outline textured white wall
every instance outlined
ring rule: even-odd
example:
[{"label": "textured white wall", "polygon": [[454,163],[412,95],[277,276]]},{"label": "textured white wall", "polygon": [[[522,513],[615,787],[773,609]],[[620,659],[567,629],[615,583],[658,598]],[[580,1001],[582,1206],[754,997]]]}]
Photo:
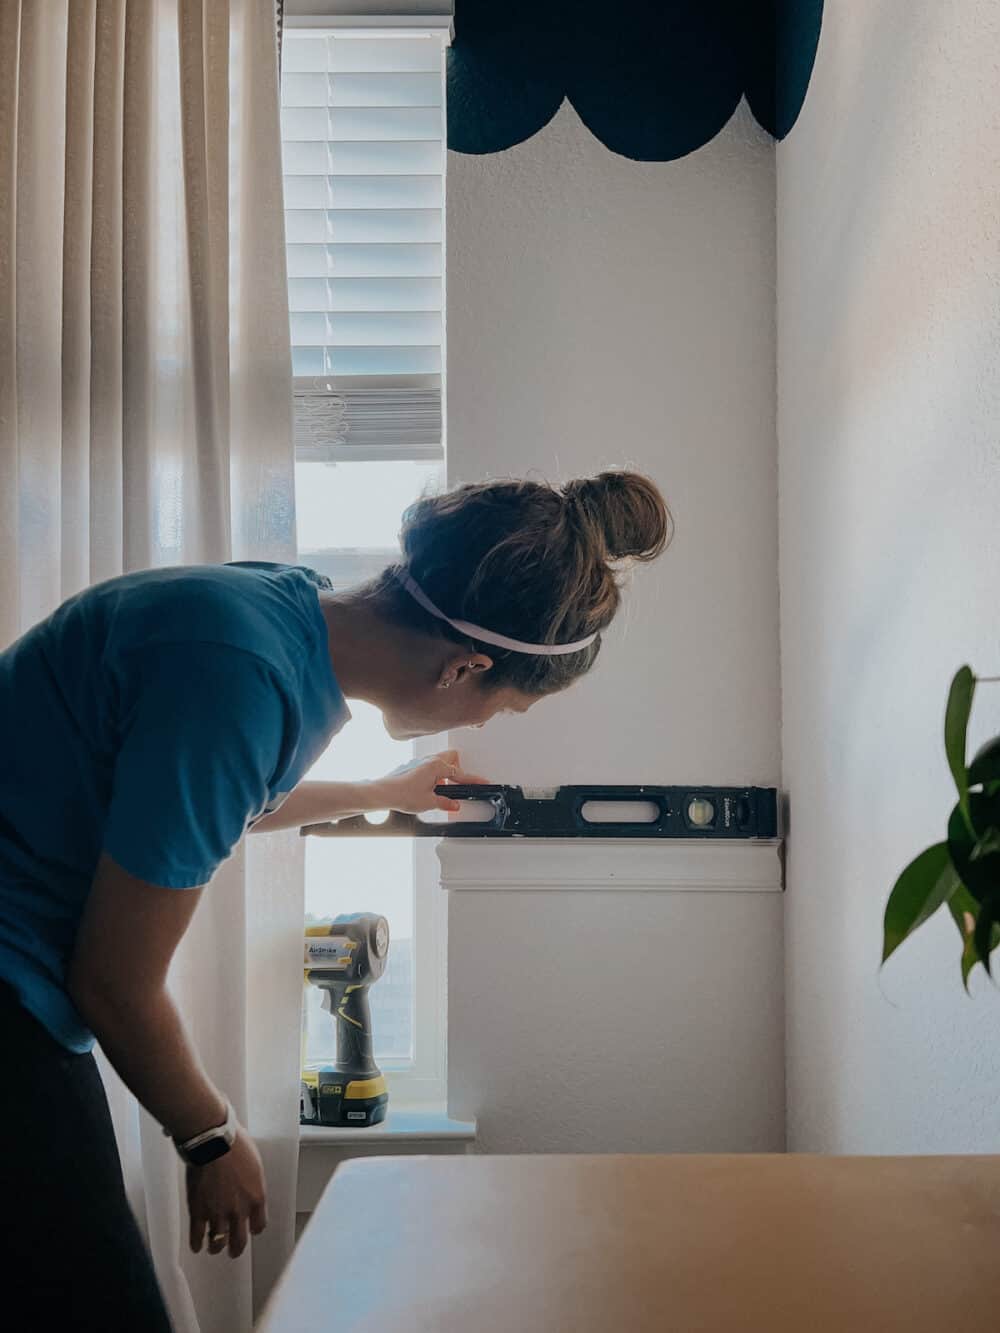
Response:
[{"label": "textured white wall", "polygon": [[[897,871],[922,847],[940,838],[953,795],[940,740],[949,677],[963,660],[984,674],[1000,673],[1000,167],[1000,10],[989,0],[948,7],[930,0],[858,0],[827,7],[816,69],[801,120],[778,154],[780,526],[784,777],[791,801],[786,923],[789,1147],[832,1152],[996,1151],[1000,1140],[1000,1007],[981,975],[969,1001],[960,987],[954,926],[941,917],[919,933],[879,975],[881,915]],[[1000,686],[985,686],[974,716],[975,743],[1000,728]]]},{"label": "textured white wall", "polygon": [[663,164],[637,163],[608,152],[565,104],[552,123],[531,140],[505,153],[480,157],[448,155],[448,453],[450,482],[531,473],[560,480],[626,462],[659,481],[677,518],[676,540],[660,563],[637,572],[620,625],[607,635],[602,659],[587,680],[528,715],[461,738],[470,760],[499,779],[541,784],[579,780],[774,782],[778,774],[776,463],[774,381],[774,149],[743,112],[713,143],[684,160]]},{"label": "textured white wall", "polygon": [[[455,737],[471,767],[498,780],[541,785],[590,780],[776,784],[778,777],[777,533],[774,368],[774,149],[743,111],[712,144],[679,163],[641,164],[611,154],[566,106],[538,136],[502,155],[448,158],[448,270],[449,474],[452,481],[532,472],[559,480],[627,461],[659,480],[676,515],[677,539],[660,563],[637,572],[620,625],[608,635],[601,662],[588,679],[528,715]],[[501,894],[453,894],[449,923],[452,1107],[488,1119],[488,1147],[504,1151],[670,1147],[728,1149],[782,1147],[780,918],[776,896],[734,897],[731,912],[718,895],[537,894]],[[600,990],[590,984],[582,943],[602,913],[613,914],[629,938],[642,937],[635,968],[616,978],[625,1011],[643,1017],[608,1026]],[[731,1081],[684,1082],[702,1047],[722,1060],[745,1039],[738,1065],[770,1082],[733,1101]],[[508,948],[528,928],[546,957],[566,949],[565,967],[529,968],[512,992]],[[616,1125],[593,1082],[600,1066],[634,1076],[632,1111]],[[756,979],[749,990],[712,976],[729,968]],[[543,1085],[551,1098],[525,1117],[525,1096]],[[581,1038],[566,1040],[570,1009]],[[662,1089],[672,1079],[674,1101],[665,1109]],[[549,1035],[518,1043],[529,1026]],[[732,1042],[717,1040],[730,1023]]]}]

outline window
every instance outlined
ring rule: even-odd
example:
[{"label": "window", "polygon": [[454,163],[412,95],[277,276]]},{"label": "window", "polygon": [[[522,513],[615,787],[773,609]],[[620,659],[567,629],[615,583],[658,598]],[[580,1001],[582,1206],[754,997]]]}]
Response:
[{"label": "window", "polygon": [[[294,20],[286,15],[282,54],[282,129],[289,300],[295,400],[296,484],[300,559],[344,587],[364,581],[398,557],[397,534],[401,513],[420,493],[440,485],[443,471],[444,241],[444,31],[331,27],[328,20]],[[392,941],[387,972],[371,991],[376,1057],[390,1080],[393,1096],[405,1101],[444,1100],[444,919],[433,845],[420,841],[308,839],[306,846],[306,913],[311,923],[367,909],[387,915]],[[328,780],[376,777],[414,756],[415,746],[390,740],[374,707],[352,702],[353,719],[309,776]],[[306,1004],[306,1061],[318,1065],[334,1056],[336,1032],[313,987]],[[420,743],[425,753],[441,747],[433,741]]]}]

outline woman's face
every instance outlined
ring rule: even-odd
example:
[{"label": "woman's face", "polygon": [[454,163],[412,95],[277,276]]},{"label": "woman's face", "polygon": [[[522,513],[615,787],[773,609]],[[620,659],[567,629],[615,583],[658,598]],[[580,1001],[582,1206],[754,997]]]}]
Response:
[{"label": "woman's face", "polygon": [[386,730],[393,739],[404,740],[466,727],[480,727],[496,715],[503,713],[525,713],[541,696],[528,695],[513,687],[491,687],[488,682],[488,673],[478,674],[469,672],[445,683],[439,682],[423,691],[415,691],[411,698],[382,710]]}]

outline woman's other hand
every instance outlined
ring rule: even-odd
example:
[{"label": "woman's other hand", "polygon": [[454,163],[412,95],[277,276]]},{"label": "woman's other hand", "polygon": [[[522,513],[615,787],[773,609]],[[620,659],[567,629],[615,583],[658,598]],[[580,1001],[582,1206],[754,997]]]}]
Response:
[{"label": "woman's other hand", "polygon": [[460,803],[435,793],[435,787],[443,784],[454,783],[468,785],[479,785],[487,783],[487,779],[461,770],[458,751],[448,750],[429,757],[416,759],[400,767],[387,776],[371,784],[377,796],[376,808],[395,810],[403,813],[418,814],[437,809],[453,813],[461,809]]},{"label": "woman's other hand", "polygon": [[266,1226],[266,1190],[262,1164],[254,1142],[241,1126],[229,1152],[206,1165],[187,1167],[187,1193],[190,1218],[190,1246],[195,1253],[200,1252],[207,1232],[209,1254],[218,1254],[228,1248],[231,1257],[237,1258],[247,1245],[248,1233],[259,1234]]}]

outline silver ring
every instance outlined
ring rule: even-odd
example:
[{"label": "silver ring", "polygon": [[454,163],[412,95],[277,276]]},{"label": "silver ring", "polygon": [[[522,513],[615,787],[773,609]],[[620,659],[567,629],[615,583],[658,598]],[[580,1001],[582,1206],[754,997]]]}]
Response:
[{"label": "silver ring", "polygon": [[228,1240],[229,1232],[218,1232],[216,1233],[211,1233],[209,1237],[210,1243],[214,1244]]}]

